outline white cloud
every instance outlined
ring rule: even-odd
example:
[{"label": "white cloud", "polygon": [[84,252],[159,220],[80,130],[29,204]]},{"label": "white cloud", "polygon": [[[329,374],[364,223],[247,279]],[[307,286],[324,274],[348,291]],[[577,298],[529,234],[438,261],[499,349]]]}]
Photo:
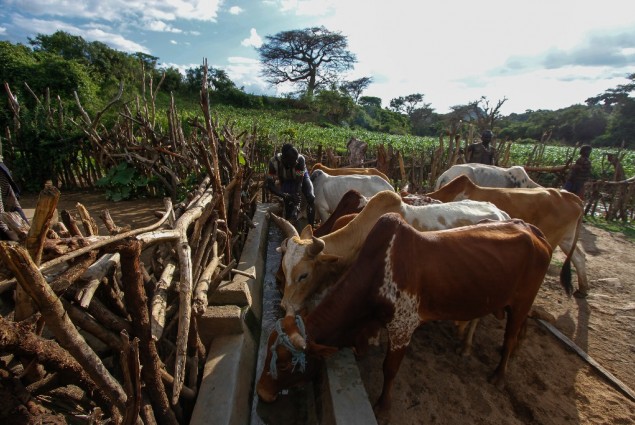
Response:
[{"label": "white cloud", "polygon": [[213,67],[224,68],[233,82],[240,87],[244,87],[247,92],[256,93],[271,93],[269,86],[259,75],[260,67],[260,62],[256,59],[235,56],[227,58],[228,65],[223,67],[217,66]]},{"label": "white cloud", "polygon": [[0,35],[3,35],[7,33],[7,31],[5,27],[1,26],[0,27]]},{"label": "white cloud", "polygon": [[238,15],[244,12],[244,11],[245,10],[238,6],[233,6],[229,9],[229,13],[233,15]]},{"label": "white cloud", "polygon": [[170,40],[170,44],[175,45],[179,44],[176,42],[178,41],[173,40]]},{"label": "white cloud", "polygon": [[73,25],[66,22],[55,20],[49,21],[37,19],[27,19],[20,16],[15,16],[13,22],[14,25],[27,31],[34,34],[38,33],[47,34],[51,34],[59,30],[80,36],[88,41],[100,41],[108,45],[117,50],[128,52],[137,52],[150,53],[149,49],[142,45],[131,40],[127,39],[118,33],[104,29],[104,27],[86,26],[87,27]]},{"label": "white cloud", "polygon": [[250,37],[243,40],[242,39],[241,45],[248,47],[252,46],[258,48],[263,44],[262,39],[258,34],[255,28],[251,28],[250,33]]},{"label": "white cloud", "polygon": [[168,24],[162,21],[158,20],[153,20],[146,23],[146,28],[152,31],[161,32],[182,33],[183,31]]},{"label": "white cloud", "polygon": [[[278,0],[270,3],[275,5],[283,12],[291,12],[301,16],[321,16],[331,12],[339,3],[335,0]],[[359,2],[356,6],[360,7]],[[365,4],[361,7],[365,7]]]},{"label": "white cloud", "polygon": [[186,70],[189,69],[193,68],[197,68],[202,65],[200,64],[179,64],[167,62],[161,62],[160,61],[159,66],[163,68],[174,68],[178,70],[181,74],[185,76],[186,74]]},{"label": "white cloud", "polygon": [[98,19],[112,21],[123,21],[132,18],[143,20],[154,19],[170,21],[178,19],[209,21],[215,21],[222,0],[165,0],[161,1],[149,0],[84,0],[80,2],[67,0],[3,0],[6,4],[18,10],[38,16],[59,16],[89,19]]}]

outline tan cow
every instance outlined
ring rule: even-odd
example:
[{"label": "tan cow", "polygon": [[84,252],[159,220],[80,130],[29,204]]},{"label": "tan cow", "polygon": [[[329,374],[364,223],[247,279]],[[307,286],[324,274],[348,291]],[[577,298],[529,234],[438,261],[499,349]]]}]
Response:
[{"label": "tan cow", "polygon": [[[288,237],[281,244],[283,276],[285,280],[283,297],[281,303],[287,314],[293,314],[304,308],[308,299],[315,294],[322,294],[327,287],[334,283],[355,259],[370,230],[382,215],[389,212],[396,212],[417,229],[423,231],[447,229],[477,223],[482,220],[487,219],[500,221],[509,219],[509,215],[501,211],[491,203],[470,201],[434,204],[423,206],[411,206],[403,203],[399,194],[392,191],[382,191],[371,198],[363,209],[352,221],[342,228],[320,238],[314,237],[310,226],[305,227],[299,236],[291,224],[272,215],[275,221],[280,224]],[[320,301],[314,298],[313,302]]]},{"label": "tan cow", "polygon": [[583,203],[578,196],[567,191],[550,188],[496,188],[476,186],[465,174],[457,177],[438,190],[427,195],[443,202],[447,202],[468,199],[490,202],[509,214],[513,218],[519,218],[540,228],[553,248],[559,246],[567,256],[562,273],[570,273],[570,261],[574,264],[578,278],[578,290],[573,294],[580,298],[588,294],[588,283],[586,273],[584,253],[576,246],[583,215]]},{"label": "tan cow", "polygon": [[321,163],[315,163],[311,169],[309,174],[312,175],[313,171],[317,170],[321,170],[327,174],[332,176],[343,175],[354,175],[358,174],[363,175],[376,175],[382,178],[390,183],[390,179],[382,172],[375,168],[357,168],[353,167],[331,168],[326,166]]}]

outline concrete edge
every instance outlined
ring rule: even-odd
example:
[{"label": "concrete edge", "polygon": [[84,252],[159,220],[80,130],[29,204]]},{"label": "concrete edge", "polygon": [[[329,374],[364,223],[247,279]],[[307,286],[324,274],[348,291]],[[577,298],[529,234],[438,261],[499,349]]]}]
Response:
[{"label": "concrete edge", "polygon": [[321,424],[326,425],[378,425],[351,348],[346,348],[340,350],[326,361],[319,395],[321,403]]},{"label": "concrete edge", "polygon": [[249,423],[252,374],[245,372],[251,370],[255,363],[255,347],[252,337],[247,333],[236,335],[228,335],[215,338],[210,345],[201,383],[195,405],[190,422],[191,425],[213,424],[242,425]]},{"label": "concrete edge", "polygon": [[263,248],[266,243],[268,224],[266,213],[271,204],[259,204],[253,220],[256,227],[250,231],[245,243],[237,269],[254,273],[256,280],[237,274],[232,281],[238,281],[249,289],[251,305],[245,308],[242,334],[221,336],[214,338],[209,346],[206,362],[197,398],[189,425],[217,424],[222,425],[243,425],[249,423],[251,396],[255,372],[257,349],[256,343],[259,339],[259,326],[262,316],[262,289],[264,273],[264,255]]},{"label": "concrete edge", "polygon": [[[244,425],[250,422],[252,389],[255,378],[258,347],[262,317],[262,303],[265,260],[264,252],[269,222],[265,215],[271,204],[260,204],[254,216],[255,229],[251,229],[245,244],[238,269],[253,272],[257,279],[238,275],[233,279],[245,282],[250,292],[252,304],[244,309],[243,333],[238,335],[225,335],[214,338],[209,347],[205,368],[191,420],[189,425]],[[377,424],[367,393],[365,389],[352,351],[347,348],[339,351],[326,362],[322,380],[317,393],[322,424],[349,425],[373,425]]]}]

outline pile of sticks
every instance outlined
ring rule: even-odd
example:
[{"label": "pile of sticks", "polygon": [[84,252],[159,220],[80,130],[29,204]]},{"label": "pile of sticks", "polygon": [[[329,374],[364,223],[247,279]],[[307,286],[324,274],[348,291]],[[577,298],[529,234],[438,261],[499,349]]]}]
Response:
[{"label": "pile of sticks", "polygon": [[[0,242],[0,419],[5,414],[20,417],[18,423],[41,423],[43,414],[62,416],[61,423],[187,424],[195,402],[206,353],[199,336],[196,319],[207,309],[207,298],[223,281],[230,280],[251,226],[260,187],[254,180],[255,137],[245,132],[235,135],[230,125],[222,126],[211,117],[207,91],[201,91],[202,117],[191,123],[192,133],[185,138],[174,107],[170,109],[170,134],[160,137],[151,119],[140,122],[140,117],[154,115],[141,113],[135,117],[124,114],[128,137],[121,131],[115,141],[99,132],[98,118],[83,114],[85,132],[97,151],[111,159],[123,160],[148,172],[172,177],[164,179],[171,195],[154,224],[137,230],[116,225],[107,210],[99,214],[109,235],[99,235],[99,226],[84,205],[77,204],[78,215],[61,210],[59,224],[54,218],[60,193],[56,186],[48,185],[40,193],[35,213],[30,225],[8,212],[1,217],[19,236],[19,242]],[[202,175],[200,183],[180,203],[173,205],[184,180],[190,175]],[[151,163],[150,171],[142,168]]]},{"label": "pile of sticks", "polygon": [[[21,243],[0,242],[0,258],[5,278],[0,284],[6,302],[6,294],[15,291],[15,309],[12,320],[0,317],[0,360],[1,378],[21,383],[30,405],[37,405],[44,391],[72,385],[84,390],[84,407],[75,412],[76,417],[92,418],[94,423],[109,417],[115,423],[186,423],[196,397],[199,375],[206,353],[198,334],[196,318],[206,310],[208,294],[231,275],[236,260],[225,261],[224,250],[232,236],[216,209],[220,197],[207,178],[184,205],[174,208],[169,198],[164,199],[165,210],[154,225],[132,230],[116,226],[106,210],[100,215],[111,235],[99,236],[96,222],[82,205],[78,203],[79,221],[68,211],[62,211],[62,222],[50,224],[60,195],[56,187],[47,187],[41,192],[31,226],[21,225]],[[32,407],[26,411],[41,412],[41,408]],[[150,257],[147,267],[141,260]],[[81,233],[79,219],[86,235]]]}]

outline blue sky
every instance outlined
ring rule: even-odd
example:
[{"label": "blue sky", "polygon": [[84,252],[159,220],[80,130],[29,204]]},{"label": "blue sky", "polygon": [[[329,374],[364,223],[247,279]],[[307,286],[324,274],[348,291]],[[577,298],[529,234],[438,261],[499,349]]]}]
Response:
[{"label": "blue sky", "polygon": [[388,0],[0,0],[0,39],[27,44],[27,37],[63,30],[91,41],[101,41],[118,50],[129,52],[139,51],[159,57],[160,63],[182,69],[201,65],[205,57],[211,66],[226,70],[233,81],[250,93],[280,94],[289,88],[268,86],[259,75],[259,62],[255,49],[267,36],[282,31],[324,25],[328,30],[340,32],[348,38],[349,50],[357,56],[358,61],[348,80],[369,76],[375,81],[363,94],[380,97],[386,106],[392,98],[420,92],[438,113],[447,113],[452,105],[464,104],[485,96],[494,104],[500,99],[508,98],[502,110],[504,114],[541,109],[556,109],[584,102],[587,98],[626,82],[626,76],[635,72],[635,0],[572,1],[557,0],[525,2],[506,0],[456,1]]}]

